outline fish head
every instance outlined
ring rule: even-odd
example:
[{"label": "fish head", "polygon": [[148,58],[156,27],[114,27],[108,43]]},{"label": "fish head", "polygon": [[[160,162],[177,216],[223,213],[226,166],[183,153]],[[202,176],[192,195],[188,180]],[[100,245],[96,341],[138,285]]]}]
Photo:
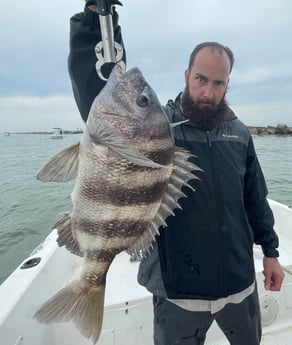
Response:
[{"label": "fish head", "polygon": [[167,136],[171,137],[170,126],[164,110],[159,101],[158,97],[154,91],[146,81],[141,71],[136,67],[132,68],[124,73],[117,64],[113,69],[106,84],[94,101],[89,114],[87,126],[93,131],[95,127],[99,125],[103,121],[108,123],[117,129],[119,133],[126,137],[132,141],[147,141],[154,137],[163,137]]}]

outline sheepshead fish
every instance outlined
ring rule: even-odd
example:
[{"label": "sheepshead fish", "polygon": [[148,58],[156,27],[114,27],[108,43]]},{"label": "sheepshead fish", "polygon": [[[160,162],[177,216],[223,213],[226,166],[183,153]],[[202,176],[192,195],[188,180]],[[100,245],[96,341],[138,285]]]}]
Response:
[{"label": "sheepshead fish", "polygon": [[161,225],[166,225],[165,219],[173,214],[173,208],[179,208],[178,199],[185,196],[181,190],[181,186],[189,186],[188,181],[196,178],[194,171],[200,169],[187,159],[192,155],[180,148],[175,147],[169,122],[155,93],[145,80],[138,68],[133,68],[123,74],[115,66],[106,85],[93,102],[81,141],[57,154],[41,169],[37,177],[40,181],[66,181],[76,178],[76,183],[71,197],[73,206],[72,212],[64,215],[54,226],[58,231],[58,245],[66,247],[69,251],[84,257],[80,278],[70,283],[41,306],[34,316],[39,322],[46,323],[68,321],[72,320],[82,335],[96,343],[101,332],[107,271],[115,256],[122,251],[126,250],[130,253],[138,254],[149,250]]}]

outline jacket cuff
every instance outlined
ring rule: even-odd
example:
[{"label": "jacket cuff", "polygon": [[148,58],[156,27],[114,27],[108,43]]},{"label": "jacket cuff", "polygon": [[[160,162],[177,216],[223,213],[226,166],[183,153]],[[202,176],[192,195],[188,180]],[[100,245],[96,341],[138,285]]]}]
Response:
[{"label": "jacket cuff", "polygon": [[269,257],[279,257],[279,253],[277,249],[273,248],[262,248],[264,255],[264,256]]}]

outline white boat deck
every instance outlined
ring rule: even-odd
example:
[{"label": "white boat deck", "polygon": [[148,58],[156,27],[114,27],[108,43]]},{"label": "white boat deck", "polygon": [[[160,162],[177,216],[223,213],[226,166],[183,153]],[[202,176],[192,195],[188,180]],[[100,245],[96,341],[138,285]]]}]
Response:
[{"label": "white boat deck", "polygon": [[[24,261],[25,263],[37,257],[42,257],[41,262],[34,267],[27,269],[18,268],[0,287],[0,345],[88,345],[92,343],[82,337],[71,322],[58,324],[44,325],[38,324],[32,317],[37,308],[49,297],[50,297],[68,281],[74,279],[80,268],[81,260],[56,245],[56,231],[53,231],[41,246],[34,251],[31,256]],[[107,276],[107,281],[103,330],[97,345],[152,345],[152,304],[151,295],[136,282],[138,263],[129,261],[129,256],[125,253],[121,253],[113,262]],[[292,210],[280,204],[271,201],[275,216],[280,239],[280,261],[287,271],[282,291],[274,293],[263,290],[262,259],[261,249],[255,247],[255,256],[259,293],[262,310],[263,328],[263,336],[262,345],[292,345],[292,339],[292,269],[292,237],[291,233],[292,215]],[[208,334],[206,345],[229,345],[219,329],[214,323]]]}]

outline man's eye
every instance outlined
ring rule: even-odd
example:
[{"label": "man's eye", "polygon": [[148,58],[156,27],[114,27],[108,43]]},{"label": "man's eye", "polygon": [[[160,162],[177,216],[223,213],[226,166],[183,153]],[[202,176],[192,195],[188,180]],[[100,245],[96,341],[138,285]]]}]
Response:
[{"label": "man's eye", "polygon": [[215,84],[215,86],[222,87],[220,86],[225,86],[225,81],[217,81],[213,84]]},{"label": "man's eye", "polygon": [[196,76],[196,78],[195,79],[200,82],[205,82],[206,80],[207,79],[201,76]]}]

